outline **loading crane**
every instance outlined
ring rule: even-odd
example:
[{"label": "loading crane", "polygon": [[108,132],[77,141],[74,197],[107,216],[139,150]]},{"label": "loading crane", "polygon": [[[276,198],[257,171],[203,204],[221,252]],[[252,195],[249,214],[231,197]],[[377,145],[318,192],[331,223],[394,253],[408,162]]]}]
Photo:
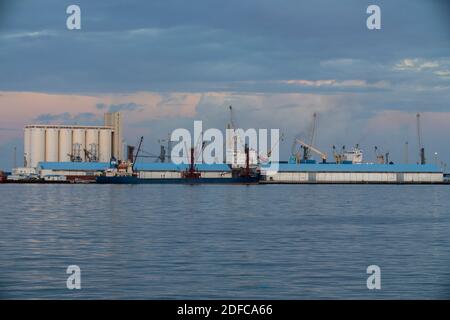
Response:
[{"label": "loading crane", "polygon": [[85,154],[85,156],[89,163],[90,162],[97,162],[97,156],[93,153],[87,150],[88,149],[83,149]]},{"label": "loading crane", "polygon": [[72,153],[68,153],[67,156],[69,156],[71,162],[82,162],[83,159],[82,159],[80,155],[81,153],[81,144],[76,143],[72,145]]},{"label": "loading crane", "polygon": [[425,164],[426,162],[425,155],[425,151],[423,146],[422,145],[422,134],[420,120],[420,113],[417,113],[416,117],[417,121],[416,123],[417,129],[418,144],[419,152],[419,163],[421,164]]},{"label": "loading crane", "polygon": [[323,163],[326,163],[327,159],[327,154],[321,151],[309,144],[297,138],[295,139],[295,143],[300,145],[304,150],[307,149],[317,154],[321,157]]},{"label": "loading crane", "polygon": [[336,150],[336,146],[334,145],[332,146],[333,152],[333,156],[335,160],[336,163],[339,164],[343,162],[344,160],[344,158],[345,146],[342,147],[342,152],[340,153],[339,154]]},{"label": "loading crane", "polygon": [[383,153],[379,151],[379,149],[376,145],[374,148],[376,160],[376,163],[381,164],[393,164],[393,162],[389,161],[389,157],[390,153],[388,152]]},{"label": "loading crane", "polygon": [[[311,156],[310,151],[310,147],[314,146],[314,141],[316,136],[317,122],[317,113],[313,113],[313,117],[308,137],[306,138],[308,142],[303,142],[302,135],[297,135],[294,139],[291,149],[292,159],[295,159],[296,162],[299,163],[301,158],[300,152],[301,151],[297,149],[298,144],[299,145],[303,151],[303,155],[302,160],[310,160]],[[302,141],[303,145],[297,142],[299,141],[296,140]]]},{"label": "loading crane", "polygon": [[[241,148],[245,146],[241,136],[239,135],[233,134],[233,138],[232,145],[228,145],[227,148],[233,150],[233,161],[234,163],[238,163],[238,150],[242,150]],[[230,105],[229,107],[230,121],[227,126],[227,129],[236,130],[237,127],[235,119],[235,115],[233,109],[234,108]]]},{"label": "loading crane", "polygon": [[[141,158],[154,158],[155,162],[159,162],[163,163],[171,160],[171,148],[170,135],[167,140],[163,139],[158,139],[158,143],[160,144],[160,151],[159,155],[156,155],[150,152],[146,151],[142,149],[139,156]],[[135,147],[133,146],[128,146],[129,151],[127,152],[129,153],[128,158],[134,159],[133,158],[133,154]],[[167,150],[166,148],[163,144],[163,143],[167,141]],[[132,162],[134,161],[130,160],[128,161]]]},{"label": "loading crane", "polygon": [[280,142],[284,141],[284,134],[282,133],[277,141],[271,148],[267,153],[268,154],[264,155],[262,153],[258,155],[258,160],[262,162],[267,162],[271,156],[272,152],[279,143],[280,145]]},{"label": "loading crane", "polygon": [[83,150],[85,154],[85,158],[89,161],[87,162],[96,162],[98,161],[97,152],[97,144],[90,144],[90,150],[84,149]]},{"label": "loading crane", "polygon": [[[314,145],[315,135],[316,137],[317,118],[317,113],[313,113],[313,121],[311,127],[310,134],[308,142],[309,145],[312,146]],[[309,148],[304,146],[304,159],[306,160],[310,159],[310,157]]]},{"label": "loading crane", "polygon": [[137,158],[141,149],[141,146],[144,138],[142,137],[144,136],[141,136],[140,141],[138,146],[137,151],[134,158],[132,166],[132,172],[134,172],[134,170]]},{"label": "loading crane", "polygon": [[375,145],[374,150],[376,159],[376,163],[380,164],[384,164],[385,162],[385,157],[382,153],[378,151],[378,147],[376,146]]}]

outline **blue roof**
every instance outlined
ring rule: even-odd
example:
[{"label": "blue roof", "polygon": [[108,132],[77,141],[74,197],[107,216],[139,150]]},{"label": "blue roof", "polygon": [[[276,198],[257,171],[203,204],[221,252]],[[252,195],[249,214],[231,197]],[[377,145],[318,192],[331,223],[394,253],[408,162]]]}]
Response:
[{"label": "blue roof", "polygon": [[[428,173],[440,173],[442,172],[435,164],[427,164],[423,165],[417,164],[372,164],[368,163],[358,164],[329,164],[325,163],[311,164],[298,164],[280,163],[279,166],[278,171],[283,172],[378,172],[395,173],[408,172],[421,173],[419,172]],[[263,170],[268,169],[268,165],[262,167]]]},{"label": "blue roof", "polygon": [[[171,162],[166,163],[136,163],[134,167],[136,171],[178,171],[176,172],[187,170],[190,164],[180,164],[178,165]],[[201,163],[203,164],[195,164],[196,169],[199,171],[214,171],[227,172],[231,171],[230,167],[226,164],[207,164]]]},{"label": "blue roof", "polygon": [[180,171],[181,169],[175,164],[170,162],[168,163],[147,163],[143,162],[145,163],[136,163],[133,168],[137,171]]},{"label": "blue roof", "polygon": [[111,167],[109,162],[41,162],[38,165],[41,169],[46,170],[73,171],[103,171]]},{"label": "blue roof", "polygon": [[196,164],[196,167],[198,171],[216,171],[227,172],[231,171],[230,166],[226,164],[207,164],[201,163],[203,164]]}]

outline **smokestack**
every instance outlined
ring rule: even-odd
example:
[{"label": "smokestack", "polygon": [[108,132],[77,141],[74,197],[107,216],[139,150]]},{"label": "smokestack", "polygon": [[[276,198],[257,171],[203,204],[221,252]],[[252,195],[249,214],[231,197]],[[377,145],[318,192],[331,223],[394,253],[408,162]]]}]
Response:
[{"label": "smokestack", "polygon": [[127,159],[129,163],[132,163],[134,160],[134,153],[135,147],[133,146],[128,145],[127,148]]}]

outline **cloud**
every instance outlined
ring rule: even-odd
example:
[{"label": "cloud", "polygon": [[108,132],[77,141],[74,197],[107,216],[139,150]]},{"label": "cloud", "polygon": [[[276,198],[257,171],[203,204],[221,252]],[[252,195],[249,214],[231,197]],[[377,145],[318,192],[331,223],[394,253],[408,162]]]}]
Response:
[{"label": "cloud", "polygon": [[[102,125],[103,113],[110,110],[120,110],[124,113],[124,126],[129,137],[135,137],[142,134],[142,130],[147,128],[138,127],[137,123],[159,119],[166,119],[168,123],[174,122],[176,118],[191,119],[197,114],[197,106],[202,98],[202,94],[177,92],[164,93],[152,92],[139,92],[127,94],[120,94],[114,93],[93,95],[77,94],[53,94],[34,92],[12,92],[0,91],[0,109],[2,113],[0,120],[0,127],[18,129],[9,131],[2,130],[0,136],[0,145],[12,139],[23,139],[23,133],[22,128],[26,125],[36,123],[42,123],[98,125]],[[123,110],[137,110],[132,112]]]},{"label": "cloud", "polygon": [[326,67],[332,67],[334,68],[349,67],[351,66],[360,60],[357,60],[349,58],[337,58],[339,59],[334,59],[322,61],[320,63],[321,66]]},{"label": "cloud", "polygon": [[131,103],[127,103],[113,104],[107,105],[103,103],[97,103],[96,105],[96,109],[110,112],[129,111],[142,111],[144,107],[143,105],[137,104],[133,102],[129,102]]},{"label": "cloud", "polygon": [[372,83],[367,82],[369,81],[359,79],[351,80],[338,80],[334,79],[314,80],[297,79],[293,80],[281,80],[277,81],[284,84],[301,86],[308,87],[314,87],[319,88],[317,87],[342,88],[373,88],[380,89],[387,88],[390,84],[386,81],[379,81]]},{"label": "cloud", "polygon": [[434,74],[442,77],[449,77],[450,75],[450,70],[437,70],[439,71],[435,71]]},{"label": "cloud", "polygon": [[[199,0],[194,3],[180,0],[154,1],[139,1],[139,5],[126,7],[118,0],[111,0],[106,3],[81,0],[80,5],[87,14],[83,15],[83,28],[80,33],[67,31],[59,13],[64,11],[65,5],[56,1],[43,0],[38,2],[24,0],[9,9],[7,22],[0,32],[2,47],[0,54],[0,90],[85,93],[134,92],[142,91],[175,92],[240,91],[252,90],[260,92],[284,92],[292,89],[270,81],[281,79],[361,79],[371,83],[382,80],[391,81],[392,66],[398,63],[398,68],[410,68],[407,62],[402,64],[397,62],[412,54],[432,62],[439,57],[449,57],[447,21],[436,14],[436,6],[430,2],[419,3],[408,7],[408,14],[395,14],[410,2],[403,0],[383,4],[383,10],[390,32],[372,33],[365,28],[364,19],[366,4],[357,0],[350,0],[344,4],[321,0],[300,3],[296,0],[285,0],[281,6],[270,0],[229,1],[211,6],[208,0]],[[238,86],[242,81],[254,81],[252,86]],[[425,63],[418,67],[431,70],[432,65]],[[77,58],[66,61],[69,55]],[[428,21],[419,25],[417,21]]]},{"label": "cloud", "polygon": [[43,30],[39,31],[34,31],[16,32],[0,34],[0,39],[4,40],[2,41],[9,40],[17,40],[19,39],[27,41],[44,37],[56,36],[57,34],[56,32],[48,30]]},{"label": "cloud", "polygon": [[80,113],[76,114],[72,114],[68,112],[56,114],[49,114],[49,113],[38,115],[34,120],[35,122],[45,124],[53,123],[66,124],[90,124],[99,122],[98,115],[88,112]]},{"label": "cloud", "polygon": [[437,68],[440,66],[439,62],[435,61],[428,61],[423,59],[419,59],[415,58],[417,59],[404,59],[394,65],[394,70],[398,70],[421,71],[427,69],[432,69]]}]

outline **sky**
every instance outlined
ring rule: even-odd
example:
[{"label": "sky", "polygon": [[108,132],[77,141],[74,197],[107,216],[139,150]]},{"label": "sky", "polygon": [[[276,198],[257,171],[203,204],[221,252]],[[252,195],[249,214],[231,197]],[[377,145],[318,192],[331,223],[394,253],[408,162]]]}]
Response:
[{"label": "sky", "polygon": [[[76,0],[0,0],[0,169],[10,169],[13,164],[13,149],[17,148],[17,164],[21,165],[23,152],[23,126],[33,123],[101,124],[105,111],[120,111],[124,114],[126,143],[136,144],[140,136],[144,136],[144,150],[158,153],[158,141],[177,128],[193,129],[193,120],[203,120],[203,127],[224,128],[229,120],[228,106],[233,105],[236,125],[243,128],[279,128],[285,137],[281,144],[281,158],[288,159],[294,136],[308,136],[314,112],[318,115],[316,146],[331,155],[331,145],[350,147],[358,143],[364,151],[366,161],[374,161],[374,145],[382,152],[388,152],[394,163],[416,162],[418,158],[416,114],[421,113],[422,138],[429,163],[450,163],[450,6],[447,1],[431,0],[341,0],[245,0],[191,0],[108,1]],[[370,30],[366,27],[367,7],[376,3],[381,9],[381,30]],[[68,30],[66,9],[71,3],[81,7],[81,30]]]}]

